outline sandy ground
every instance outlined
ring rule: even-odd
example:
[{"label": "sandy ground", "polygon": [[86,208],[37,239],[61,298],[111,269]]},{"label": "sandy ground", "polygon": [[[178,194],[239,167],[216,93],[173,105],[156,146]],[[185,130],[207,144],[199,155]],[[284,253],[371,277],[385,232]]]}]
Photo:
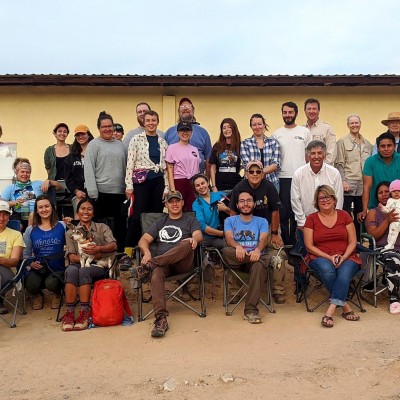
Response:
[{"label": "sandy ground", "polygon": [[[400,316],[391,316],[387,310],[387,299],[381,297],[378,309],[366,305],[367,312],[361,315],[361,322],[347,322],[337,314],[334,329],[322,328],[320,322],[324,309],[307,314],[304,304],[296,304],[291,287],[287,295],[287,304],[277,306],[275,315],[262,310],[263,324],[251,325],[242,319],[243,306],[239,307],[231,317],[225,316],[221,299],[207,300],[207,318],[199,318],[175,302],[169,304],[170,315],[169,319],[170,329],[163,339],[151,339],[150,334],[152,320],[137,323],[129,327],[96,328],[81,332],[63,333],[55,319],[56,312],[47,307],[39,312],[28,309],[28,315],[17,318],[17,328],[11,329],[0,321],[1,375],[0,399],[109,399],[116,398],[139,399],[274,399],[282,398],[303,399],[400,399]],[[173,391],[169,392],[162,388],[167,379],[172,379]],[[223,382],[221,375],[229,378],[230,373],[234,381]],[[287,278],[292,279],[292,273],[288,271]]]}]

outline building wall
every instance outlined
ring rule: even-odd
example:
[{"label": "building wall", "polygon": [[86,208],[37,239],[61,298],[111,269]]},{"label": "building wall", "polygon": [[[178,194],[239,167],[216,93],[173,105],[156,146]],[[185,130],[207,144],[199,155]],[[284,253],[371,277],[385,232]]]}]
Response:
[{"label": "building wall", "polygon": [[29,157],[33,166],[32,179],[44,179],[46,175],[43,163],[43,154],[46,147],[55,142],[52,130],[58,122],[65,122],[69,125],[71,133],[67,141],[72,144],[74,126],[83,123],[88,125],[94,135],[98,135],[96,124],[97,117],[100,111],[105,110],[114,117],[114,121],[122,124],[126,132],[137,126],[135,106],[139,101],[147,101],[160,115],[160,129],[165,130],[177,120],[177,104],[181,97],[190,97],[196,108],[195,116],[199,123],[209,131],[213,143],[217,140],[219,133],[219,124],[223,118],[230,117],[236,120],[243,138],[250,136],[249,117],[254,113],[264,114],[271,132],[283,125],[280,109],[282,102],[295,101],[300,109],[297,123],[304,124],[303,102],[307,97],[317,97],[321,102],[321,119],[331,124],[338,138],[347,134],[346,117],[350,114],[360,114],[362,121],[362,133],[371,141],[386,129],[380,122],[390,111],[400,111],[400,87],[256,87],[242,88],[220,87],[69,87],[0,87],[0,124],[3,128],[3,141],[16,141],[18,145],[18,156]]}]

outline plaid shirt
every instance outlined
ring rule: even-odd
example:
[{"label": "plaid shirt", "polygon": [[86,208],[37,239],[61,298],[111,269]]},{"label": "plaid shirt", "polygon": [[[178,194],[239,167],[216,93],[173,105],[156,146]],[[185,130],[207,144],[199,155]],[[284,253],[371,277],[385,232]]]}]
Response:
[{"label": "plaid shirt", "polygon": [[[260,150],[257,145],[257,141],[253,135],[252,137],[248,138],[241,142],[240,147],[240,154],[242,162],[243,168],[246,169],[246,164],[250,161],[258,160],[261,161],[261,154]],[[280,170],[280,147],[278,141],[272,138],[264,137],[263,142],[264,140],[263,153],[264,153],[263,162],[264,167],[267,167],[274,163]],[[271,173],[266,175],[266,179],[273,183],[279,192],[279,179],[276,172]]]}]

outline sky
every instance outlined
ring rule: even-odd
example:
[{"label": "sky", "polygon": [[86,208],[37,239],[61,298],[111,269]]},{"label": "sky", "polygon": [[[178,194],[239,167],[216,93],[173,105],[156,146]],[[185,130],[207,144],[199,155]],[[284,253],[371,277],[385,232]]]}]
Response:
[{"label": "sky", "polygon": [[316,74],[326,75],[343,74],[400,74],[400,0],[287,0],[283,1],[261,0],[140,0],[70,0],[63,2],[55,0],[0,0],[0,74],[123,74],[156,75],[254,75],[287,74],[291,75]]}]

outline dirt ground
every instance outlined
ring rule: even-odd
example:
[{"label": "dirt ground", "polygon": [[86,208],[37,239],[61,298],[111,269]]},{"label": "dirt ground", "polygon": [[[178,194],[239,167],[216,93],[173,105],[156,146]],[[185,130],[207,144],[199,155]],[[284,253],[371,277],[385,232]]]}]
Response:
[{"label": "dirt ground", "polygon": [[[207,318],[199,318],[175,302],[169,303],[169,330],[163,339],[150,338],[152,319],[126,327],[96,328],[81,332],[61,332],[60,324],[55,321],[56,311],[47,307],[39,312],[28,309],[28,314],[17,318],[17,328],[11,329],[0,321],[1,375],[0,399],[97,399],[274,399],[282,398],[301,399],[400,399],[400,316],[391,316],[387,310],[387,298],[381,296],[378,309],[366,304],[367,312],[362,314],[360,322],[347,322],[337,314],[334,329],[321,328],[320,321],[324,313],[324,307],[307,314],[304,304],[296,304],[290,283],[285,304],[277,306],[275,315],[262,309],[263,324],[252,325],[242,319],[243,306],[239,307],[232,316],[225,316],[220,293],[217,289],[217,300],[207,299]],[[169,379],[170,392],[164,389],[164,383]],[[287,281],[292,281],[292,271],[288,270]],[[132,308],[136,313],[136,303],[132,302]]]}]

